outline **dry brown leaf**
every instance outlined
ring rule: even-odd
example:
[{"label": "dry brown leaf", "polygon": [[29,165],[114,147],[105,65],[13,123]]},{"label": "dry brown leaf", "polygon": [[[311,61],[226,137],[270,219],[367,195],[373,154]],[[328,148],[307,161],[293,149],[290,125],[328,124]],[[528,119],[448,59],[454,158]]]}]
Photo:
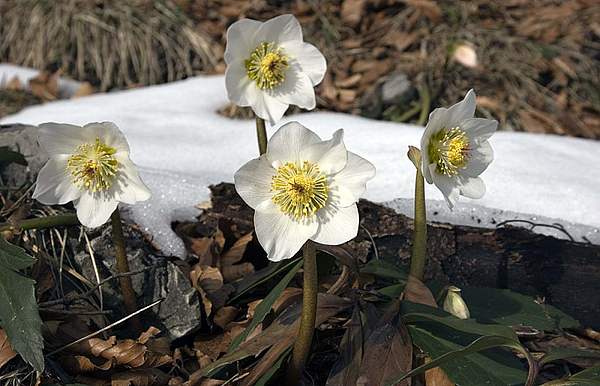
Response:
[{"label": "dry brown leaf", "polygon": [[75,98],[92,95],[95,91],[94,87],[88,82],[83,82],[71,97],[71,98]]},{"label": "dry brown leaf", "polygon": [[225,330],[226,326],[235,319],[239,311],[238,308],[231,306],[227,306],[219,309],[215,314],[213,318],[213,322],[218,326]]},{"label": "dry brown leaf", "polygon": [[162,386],[168,384],[170,377],[163,372],[157,369],[134,369],[132,370],[112,375],[111,380],[111,386]]},{"label": "dry brown leaf", "polygon": [[32,94],[39,97],[44,101],[52,101],[58,99],[59,94],[58,83],[58,79],[60,76],[60,71],[57,71],[51,74],[46,71],[41,71],[36,77],[29,79],[29,84]]},{"label": "dry brown leaf", "polygon": [[8,90],[18,91],[23,89],[23,86],[19,77],[15,75],[7,82],[4,88]]},{"label": "dry brown leaf", "polygon": [[433,295],[429,289],[425,284],[415,277],[411,275],[409,275],[406,286],[404,292],[404,300],[411,301],[409,302],[424,304],[433,307],[437,308],[437,304]]},{"label": "dry brown leaf", "polygon": [[92,359],[81,355],[65,355],[60,357],[60,363],[65,369],[71,373],[78,374],[82,374],[94,372],[99,370],[104,371],[109,370],[113,364],[111,360],[107,360],[100,358],[96,358]]},{"label": "dry brown leaf", "polygon": [[9,341],[7,336],[3,329],[0,329],[0,369],[8,362],[17,355],[15,351],[12,348]]},{"label": "dry brown leaf", "polygon": [[272,306],[273,311],[277,315],[287,308],[292,304],[298,301],[302,295],[303,291],[301,288],[291,287],[287,287],[275,301]]},{"label": "dry brown leaf", "polygon": [[230,282],[234,281],[254,272],[255,271],[254,266],[250,263],[240,263],[242,264],[229,265],[221,267],[222,275],[225,282]]},{"label": "dry brown leaf", "polygon": [[365,9],[366,1],[364,0],[344,0],[341,7],[341,17],[343,22],[349,26],[353,28],[359,25],[363,17]]},{"label": "dry brown leaf", "polygon": [[246,250],[247,246],[253,239],[253,233],[248,233],[238,239],[228,251],[222,254],[220,261],[221,266],[229,266],[238,263],[242,258]]},{"label": "dry brown leaf", "polygon": [[[425,386],[455,386],[455,384],[451,381],[447,375],[440,367],[436,367],[425,372]],[[425,360],[426,364],[431,361],[431,359],[427,357]]]},{"label": "dry brown leaf", "polygon": [[407,4],[420,11],[429,19],[434,23],[438,23],[441,20],[442,12],[438,5],[434,1],[428,0],[405,0]]}]

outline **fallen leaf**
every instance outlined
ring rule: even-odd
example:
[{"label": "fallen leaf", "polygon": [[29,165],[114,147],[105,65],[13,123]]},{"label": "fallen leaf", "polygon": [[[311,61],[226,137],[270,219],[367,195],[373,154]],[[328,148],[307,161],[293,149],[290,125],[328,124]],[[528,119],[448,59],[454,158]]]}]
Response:
[{"label": "fallen leaf", "polygon": [[15,75],[7,82],[4,88],[8,90],[14,90],[12,91],[22,90],[23,86],[18,76]]},{"label": "fallen leaf", "polygon": [[246,250],[247,246],[253,239],[253,233],[248,233],[243,236],[236,241],[227,251],[221,255],[220,262],[221,266],[229,266],[238,263],[242,258]]},{"label": "fallen leaf", "polygon": [[425,284],[415,277],[411,275],[409,275],[405,288],[404,293],[404,300],[406,300],[415,303],[424,304],[433,307],[437,308],[437,304],[433,295],[429,289]]},{"label": "fallen leaf", "polygon": [[235,319],[239,311],[236,307],[230,306],[220,308],[214,315],[213,320],[215,324],[225,330],[226,326]]},{"label": "fallen leaf", "polygon": [[353,28],[359,25],[363,17],[365,9],[366,1],[364,0],[344,0],[341,7],[341,17],[343,22],[349,26]]},{"label": "fallen leaf", "polygon": [[4,330],[0,329],[0,369],[8,362],[17,355],[10,345],[8,338]]},{"label": "fallen leaf", "polygon": [[33,95],[40,97],[44,101],[53,101],[58,99],[59,94],[58,83],[58,79],[60,76],[60,71],[57,71],[51,74],[46,71],[41,71],[37,76],[29,80],[29,86]]},{"label": "fallen leaf", "polygon": [[71,97],[71,98],[75,98],[92,95],[95,91],[94,87],[88,82],[83,82]]}]

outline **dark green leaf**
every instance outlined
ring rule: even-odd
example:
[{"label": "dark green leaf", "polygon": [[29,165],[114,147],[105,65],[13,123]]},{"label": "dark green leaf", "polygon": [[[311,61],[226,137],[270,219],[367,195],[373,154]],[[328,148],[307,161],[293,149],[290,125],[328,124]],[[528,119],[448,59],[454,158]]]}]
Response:
[{"label": "dark green leaf", "polygon": [[579,326],[579,322],[553,306],[539,303],[532,298],[509,290],[479,287],[462,288],[462,296],[469,308],[472,317],[483,323],[496,323],[509,326],[516,326],[521,325],[530,326],[539,330],[550,330],[570,328],[575,328]]},{"label": "dark green leaf", "polygon": [[562,347],[556,347],[551,349],[547,354],[545,354],[539,362],[540,366],[543,366],[549,363],[559,360],[571,358],[600,358],[600,351],[594,351],[574,348]]},{"label": "dark green leaf", "polygon": [[12,163],[20,164],[21,165],[26,166],[27,162],[24,156],[20,153],[16,152],[12,150],[7,146],[2,146],[0,149],[0,167],[2,167]]},{"label": "dark green leaf", "polygon": [[0,236],[0,325],[5,331],[14,350],[20,354],[22,358],[40,372],[44,370],[43,341],[41,333],[41,322],[36,303],[34,286],[35,282],[19,273],[18,270],[31,266],[35,260],[24,251],[24,250],[7,242]]},{"label": "dark green leaf", "polygon": [[270,263],[269,266],[254,273],[246,276],[238,282],[234,283],[236,289],[229,302],[231,303],[237,300],[248,291],[258,286],[271,279],[280,273],[294,266],[298,261],[298,259],[290,259],[275,263]]},{"label": "dark green leaf", "polygon": [[267,383],[273,376],[281,366],[292,350],[291,346],[290,348],[287,349],[273,365],[268,372],[267,372],[256,382],[255,386],[265,386]]},{"label": "dark green leaf", "polygon": [[403,271],[399,268],[392,264],[383,260],[371,260],[364,266],[360,268],[360,273],[370,274],[381,277],[386,278],[393,279],[402,282],[406,282],[408,277],[407,273]]},{"label": "dark green leaf", "polygon": [[228,352],[230,353],[236,349],[246,338],[264,319],[270,311],[274,303],[279,297],[294,276],[302,266],[303,260],[297,261],[292,268],[262,301],[256,307],[253,319],[245,330],[231,342]]},{"label": "dark green leaf", "polygon": [[541,386],[600,386],[600,367],[592,367],[575,374],[567,378],[553,381],[545,383]]}]

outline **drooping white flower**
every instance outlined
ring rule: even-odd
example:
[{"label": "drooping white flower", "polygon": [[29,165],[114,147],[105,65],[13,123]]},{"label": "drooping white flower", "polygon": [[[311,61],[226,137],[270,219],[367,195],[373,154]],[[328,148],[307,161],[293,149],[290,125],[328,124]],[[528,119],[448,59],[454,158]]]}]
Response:
[{"label": "drooping white flower", "polygon": [[483,181],[479,176],[493,160],[493,150],[488,140],[496,130],[498,122],[494,120],[479,118],[474,118],[476,103],[474,90],[470,90],[462,101],[449,108],[437,108],[431,113],[421,140],[422,172],[427,182],[435,184],[443,194],[451,210],[460,195],[471,198],[481,198],[485,192],[485,186]]},{"label": "drooping white flower", "polygon": [[254,222],[258,240],[267,253],[270,260],[275,261],[293,257],[308,239],[322,244],[337,245],[354,238],[358,232],[359,216],[356,203],[366,188],[366,182],[375,176],[375,168],[371,163],[355,154],[347,151],[343,142],[343,130],[336,131],[331,139],[323,141],[313,132],[296,122],[289,122],[282,126],[270,139],[266,154],[248,162],[237,171],[234,178],[236,190],[247,204],[255,209]]},{"label": "drooping white flower", "polygon": [[460,319],[470,319],[470,312],[464,300],[461,295],[461,289],[457,287],[453,286],[449,286],[447,292],[445,300],[443,304],[443,309],[447,312],[451,314]]},{"label": "drooping white flower", "polygon": [[96,227],[105,223],[117,207],[119,202],[133,204],[138,201],[146,201],[150,196],[150,192],[139,176],[137,169],[129,157],[130,150],[126,138],[116,125],[110,122],[88,124],[82,127],[68,124],[46,123],[39,126],[39,142],[49,155],[49,159],[39,173],[33,197],[46,205],[65,204],[73,200],[79,221],[85,226]]},{"label": "drooping white flower", "polygon": [[256,115],[274,124],[279,121],[291,103],[305,109],[312,109],[316,106],[314,87],[323,79],[326,69],[326,60],[317,48],[310,44],[303,42],[302,29],[297,19],[291,14],[279,16],[264,22],[248,19],[239,20],[230,26],[227,32],[227,44],[224,56],[227,65],[226,76],[226,86],[229,99],[239,106],[251,106]]}]

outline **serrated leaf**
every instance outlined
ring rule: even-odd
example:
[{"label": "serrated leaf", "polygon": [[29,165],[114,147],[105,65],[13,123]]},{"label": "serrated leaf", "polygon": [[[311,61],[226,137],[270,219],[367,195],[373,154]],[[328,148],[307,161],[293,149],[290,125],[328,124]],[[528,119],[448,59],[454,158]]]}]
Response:
[{"label": "serrated leaf", "polygon": [[533,298],[509,290],[480,287],[467,287],[462,289],[462,296],[469,308],[472,317],[483,323],[496,323],[509,326],[517,326],[521,325],[530,326],[539,330],[550,330],[580,327],[578,321],[553,306],[536,302]]},{"label": "serrated leaf", "polygon": [[35,281],[22,275],[17,271],[33,265],[34,258],[30,256],[22,249],[9,243],[0,236],[0,325],[5,331],[14,350],[20,354],[22,358],[40,372],[44,370],[43,339],[41,333],[41,320],[38,312],[34,287]]}]

